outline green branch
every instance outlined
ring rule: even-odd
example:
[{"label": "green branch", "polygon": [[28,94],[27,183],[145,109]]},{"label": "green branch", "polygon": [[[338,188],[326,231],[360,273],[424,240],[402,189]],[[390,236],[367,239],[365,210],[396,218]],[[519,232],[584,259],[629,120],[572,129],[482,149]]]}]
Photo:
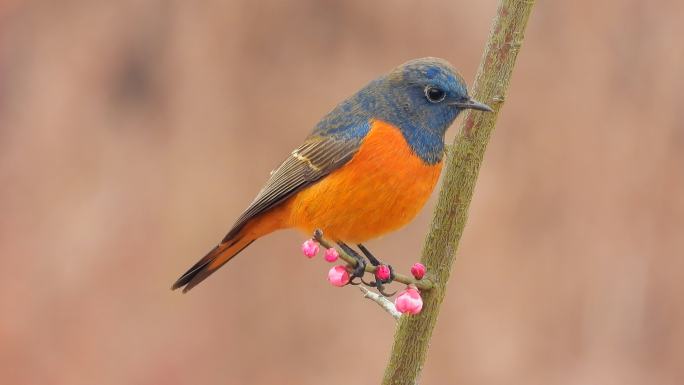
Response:
[{"label": "green branch", "polygon": [[524,37],[524,31],[535,0],[501,0],[473,87],[472,96],[477,100],[487,103],[494,109],[494,113],[466,112],[453,146],[447,155],[445,177],[429,233],[424,244],[422,262],[432,274],[433,288],[422,293],[424,303],[423,310],[419,315],[401,318],[396,333],[391,355],[383,380],[383,385],[416,384],[425,361],[431,337],[445,293],[456,251],[466,223],[468,210],[486,147],[496,122],[500,108],[503,104],[516,58]]}]

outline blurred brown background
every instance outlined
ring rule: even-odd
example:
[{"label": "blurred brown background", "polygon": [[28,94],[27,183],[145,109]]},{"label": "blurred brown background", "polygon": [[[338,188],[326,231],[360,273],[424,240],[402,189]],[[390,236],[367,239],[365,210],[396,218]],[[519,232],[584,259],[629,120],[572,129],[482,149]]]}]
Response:
[{"label": "blurred brown background", "polygon": [[[327,265],[320,259],[310,263],[298,252],[303,235],[284,231],[258,242],[187,296],[168,290],[173,280],[219,240],[275,167],[326,111],[372,78],[409,59],[428,55],[448,58],[472,82],[496,7],[496,1],[159,1],[4,1],[0,8],[0,383],[15,384],[377,384],[385,367],[394,331],[392,320],[353,289],[336,289],[326,282]],[[682,105],[684,53],[683,1],[585,1],[539,3],[533,13],[504,110],[486,157],[452,279],[423,376],[423,384],[684,384],[684,109]],[[370,243],[373,250],[405,271],[417,259],[435,200],[414,223],[400,232]]]}]

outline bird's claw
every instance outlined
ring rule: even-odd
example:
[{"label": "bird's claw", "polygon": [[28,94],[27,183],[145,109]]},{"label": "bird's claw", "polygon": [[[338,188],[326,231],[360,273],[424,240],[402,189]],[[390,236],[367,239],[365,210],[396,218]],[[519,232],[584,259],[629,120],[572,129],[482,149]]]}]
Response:
[{"label": "bird's claw", "polygon": [[397,291],[390,293],[384,291],[385,285],[390,283],[394,280],[395,276],[394,271],[391,265],[386,265],[389,269],[390,273],[389,277],[386,279],[380,279],[376,277],[376,281],[371,281],[370,284],[377,289],[380,294],[386,297],[390,297],[396,295]]},{"label": "bird's claw", "polygon": [[350,279],[349,283],[353,285],[359,285],[363,280],[360,282],[353,281],[357,278],[361,279],[365,273],[366,266],[366,262],[364,258],[360,256],[357,252],[343,242],[338,242],[338,244],[342,249],[345,252],[350,256],[353,257],[357,264],[351,269]]},{"label": "bird's claw", "polygon": [[382,280],[383,285],[384,284],[388,284],[393,282],[395,278],[395,274],[392,265],[387,264],[386,266],[388,267],[390,274],[388,279]]},{"label": "bird's claw", "polygon": [[[391,293],[386,293],[384,285],[393,282],[395,276],[394,271],[391,265],[387,265],[390,272],[389,277],[386,279],[382,280],[376,277],[375,281],[365,281],[363,277],[366,271],[367,262],[361,255],[343,242],[338,242],[338,244],[347,254],[355,259],[356,263],[350,272],[350,277],[349,284],[354,285],[358,285],[363,284],[369,287],[376,288],[380,294],[386,297],[390,297],[396,294],[396,291]],[[378,266],[382,263],[378,259],[374,257],[370,251],[359,243],[358,247],[368,259],[373,266]]]},{"label": "bird's claw", "polygon": [[375,280],[377,281],[372,281],[368,283],[367,284],[364,280],[363,283],[370,287],[376,288],[376,289],[379,293],[385,297],[390,297],[394,296],[397,292],[398,291],[395,291],[391,293],[387,293],[385,290],[385,285],[379,280]]},{"label": "bird's claw", "polygon": [[362,258],[359,257],[356,261],[356,266],[352,269],[350,277],[350,283],[353,279],[358,278],[362,280],[360,281],[363,281],[362,277],[364,276],[365,272],[366,265],[366,261]]},{"label": "bird's claw", "polygon": [[391,293],[387,293],[384,291],[384,287],[382,284],[377,287],[378,292],[385,297],[390,297],[394,296],[397,292],[398,291],[395,291]]}]

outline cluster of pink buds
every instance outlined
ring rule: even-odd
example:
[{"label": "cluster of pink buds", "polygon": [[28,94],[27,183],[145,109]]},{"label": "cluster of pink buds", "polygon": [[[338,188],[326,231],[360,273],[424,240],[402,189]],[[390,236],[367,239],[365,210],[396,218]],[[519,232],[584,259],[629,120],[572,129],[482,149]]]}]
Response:
[{"label": "cluster of pink buds", "polygon": [[[420,313],[423,305],[422,299],[418,290],[414,284],[408,284],[405,289],[399,292],[394,302],[397,310],[403,314],[407,314],[412,315]],[[350,271],[348,267],[343,265],[335,265],[328,271],[328,281],[334,286],[341,287],[347,285],[350,281]],[[314,258],[320,251],[320,245],[315,239],[309,239],[303,243],[301,249],[303,254],[308,258]],[[392,273],[388,265],[378,265],[375,270],[375,277],[379,282],[384,283],[390,280]],[[420,263],[416,263],[410,269],[411,273],[416,280],[420,280],[426,275],[426,267]],[[339,259],[339,252],[334,248],[326,248],[324,258],[327,262],[333,263]],[[379,285],[378,287],[379,291],[384,294]]]},{"label": "cluster of pink buds", "polygon": [[[418,290],[414,285],[408,285],[405,290],[401,291],[398,295],[395,301],[395,308],[403,314],[419,314],[423,305],[422,299]],[[411,273],[416,280],[420,280],[425,276],[426,268],[422,263],[415,263],[411,268]]]},{"label": "cluster of pink buds", "polygon": [[[301,250],[304,256],[308,258],[313,258],[318,254],[320,250],[320,246],[318,242],[313,239],[310,239],[305,241],[302,245]],[[339,257],[339,252],[334,248],[330,248],[325,250],[324,259],[328,262],[335,262]]]}]

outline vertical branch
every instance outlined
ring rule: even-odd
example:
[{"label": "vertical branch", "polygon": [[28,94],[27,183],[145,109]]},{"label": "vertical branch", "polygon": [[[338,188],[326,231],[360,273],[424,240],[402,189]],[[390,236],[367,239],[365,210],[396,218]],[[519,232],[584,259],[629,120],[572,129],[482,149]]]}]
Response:
[{"label": "vertical branch", "polygon": [[456,251],[466,223],[468,210],[483,157],[500,109],[503,104],[518,51],[524,38],[523,34],[535,0],[501,0],[473,87],[473,98],[488,104],[494,109],[493,113],[467,111],[451,151],[447,155],[445,177],[429,233],[424,244],[422,262],[426,266],[435,287],[423,292],[424,308],[419,315],[402,318],[397,329],[390,359],[384,375],[383,385],[416,384],[425,361],[430,340],[445,293]]}]

